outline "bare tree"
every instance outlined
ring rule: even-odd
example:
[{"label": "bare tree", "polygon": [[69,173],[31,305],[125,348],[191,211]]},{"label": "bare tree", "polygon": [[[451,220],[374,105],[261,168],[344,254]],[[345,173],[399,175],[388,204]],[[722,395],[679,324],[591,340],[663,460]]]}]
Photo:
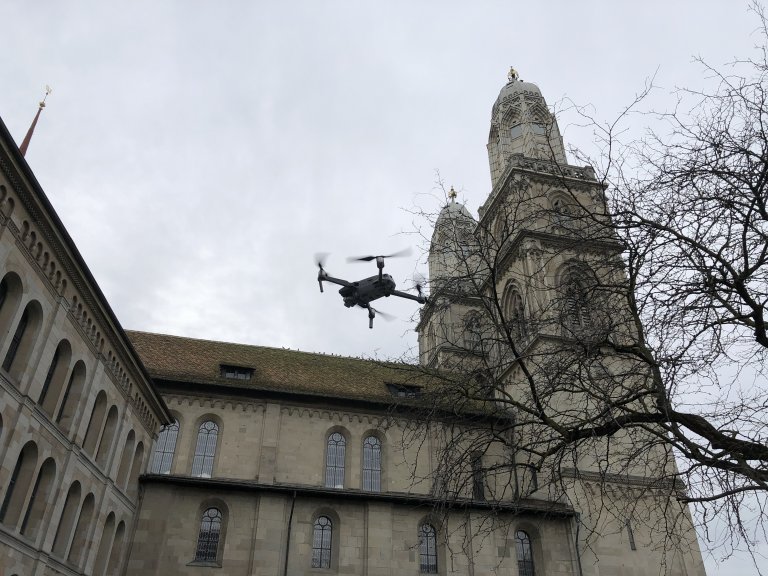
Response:
[{"label": "bare tree", "polygon": [[[509,154],[477,221],[454,199],[429,221],[430,300],[419,318],[420,363],[434,381],[425,390],[417,430],[428,426],[440,447],[430,482],[444,505],[474,499],[500,501],[534,498],[571,505],[588,517],[583,529],[597,536],[610,524],[630,530],[628,522],[643,523],[665,550],[689,543],[680,524],[691,525],[687,505],[694,505],[704,526],[715,515],[729,527],[718,537],[712,533],[713,546],[749,546],[762,539],[768,492],[768,384],[764,365],[768,348],[768,48],[761,46],[758,58],[736,62],[726,73],[704,65],[711,90],[681,90],[673,112],[635,116],[648,90],[614,124],[591,123],[602,147],[598,158],[588,160],[602,171],[566,164],[555,119],[537,110],[519,121],[532,127],[527,153]],[[620,142],[621,122],[652,118],[656,127],[640,140]],[[535,103],[536,96],[517,88],[523,98]],[[546,146],[536,145],[535,133],[544,134]],[[768,37],[762,12],[758,9],[764,38]]]}]

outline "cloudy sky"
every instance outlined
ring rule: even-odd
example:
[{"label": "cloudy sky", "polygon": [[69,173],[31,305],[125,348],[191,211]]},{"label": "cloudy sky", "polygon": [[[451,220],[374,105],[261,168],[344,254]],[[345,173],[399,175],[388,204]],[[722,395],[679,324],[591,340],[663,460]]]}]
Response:
[{"label": "cloudy sky", "polygon": [[[417,271],[426,272],[414,209],[436,212],[445,197],[435,186],[437,172],[448,187],[454,185],[473,214],[491,190],[485,146],[492,105],[512,64],[526,81],[537,83],[551,106],[569,100],[593,108],[597,118],[608,121],[655,75],[656,103],[672,105],[674,88],[703,86],[706,74],[693,60],[697,55],[716,66],[750,55],[759,38],[756,19],[742,1],[542,2],[324,2],[190,1],[78,2],[9,0],[1,4],[0,116],[20,142],[47,83],[54,87],[26,157],[125,328],[356,356],[400,357],[415,346],[414,303],[390,299],[376,306],[398,318],[369,330],[365,311],[345,309],[333,286],[319,294],[313,254],[328,251],[327,269],[335,275],[355,280],[375,273],[375,266],[346,263],[346,256],[382,253],[413,247],[414,253],[387,266],[402,288]],[[559,120],[566,142],[589,149],[589,136],[566,114]],[[731,563],[741,576],[752,573]]]}]

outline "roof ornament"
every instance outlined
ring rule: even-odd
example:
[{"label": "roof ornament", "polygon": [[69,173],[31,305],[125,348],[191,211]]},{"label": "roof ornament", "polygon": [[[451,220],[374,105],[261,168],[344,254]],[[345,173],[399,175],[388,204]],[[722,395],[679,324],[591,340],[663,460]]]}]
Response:
[{"label": "roof ornament", "polygon": [[39,104],[39,108],[27,133],[19,148],[19,149],[23,157],[25,155],[30,142],[41,112],[45,106],[45,102],[48,95],[52,92],[52,88],[47,85],[45,87],[45,94],[43,100]]},{"label": "roof ornament", "polygon": [[451,200],[451,203],[454,203],[457,196],[457,194],[453,186],[452,185],[448,195]]},{"label": "roof ornament", "polygon": [[518,72],[513,68],[515,67],[510,67],[509,73],[508,74],[508,78],[509,82],[513,82],[519,80],[519,76]]}]

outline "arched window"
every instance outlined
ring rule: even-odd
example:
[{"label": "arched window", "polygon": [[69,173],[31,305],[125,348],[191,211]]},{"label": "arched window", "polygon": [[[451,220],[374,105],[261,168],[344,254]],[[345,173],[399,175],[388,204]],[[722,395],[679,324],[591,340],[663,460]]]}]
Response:
[{"label": "arched window", "polygon": [[345,454],[346,440],[342,434],[338,432],[334,432],[328,436],[327,442],[326,459],[326,471],[325,486],[331,488],[344,488],[345,463]]},{"label": "arched window", "polygon": [[582,332],[590,327],[592,322],[591,317],[589,291],[585,275],[578,270],[569,270],[564,276],[562,284],[563,308],[563,326],[567,336],[571,336]]},{"label": "arched window", "polygon": [[202,423],[199,429],[192,469],[192,476],[208,478],[212,476],[219,427],[214,421],[207,421]]},{"label": "arched window", "polygon": [[86,370],[84,362],[78,359],[73,368],[64,395],[61,401],[59,411],[56,418],[57,423],[64,432],[68,434],[72,424],[80,402],[80,398],[86,378]]},{"label": "arched window", "polygon": [[363,446],[363,490],[378,492],[381,490],[381,442],[376,436],[369,436],[364,439]]},{"label": "arched window", "polygon": [[9,272],[0,282],[0,343],[4,342],[6,338],[10,333],[11,324],[16,314],[23,292],[23,288],[20,278],[14,272]]},{"label": "arched window", "polygon": [[437,549],[436,530],[431,524],[425,523],[420,526],[419,531],[420,570],[420,573],[436,574],[438,572]]},{"label": "arched window", "polygon": [[535,576],[534,571],[534,562],[531,541],[529,536],[525,531],[517,530],[515,536],[516,550],[519,576]]},{"label": "arched window", "polygon": [[56,465],[53,458],[49,458],[42,464],[33,488],[21,526],[20,532],[26,536],[31,538],[35,537],[39,528],[42,523],[43,517],[47,509],[48,500],[54,483],[56,472]]},{"label": "arched window", "polygon": [[23,312],[10,343],[2,367],[16,379],[20,379],[23,374],[34,347],[42,320],[42,309],[39,303],[33,300],[28,303]]},{"label": "arched window", "polygon": [[103,576],[111,547],[115,529],[115,514],[111,511],[107,517],[101,531],[101,537],[93,570],[93,576]]},{"label": "arched window", "polygon": [[107,415],[106,421],[99,445],[97,450],[96,461],[102,468],[106,465],[109,454],[111,450],[117,426],[118,416],[118,411],[117,407],[113,405],[110,409]]},{"label": "arched window", "polygon": [[331,568],[332,544],[332,522],[330,518],[326,516],[320,516],[315,520],[313,528],[312,551],[312,558],[311,567],[316,568]]},{"label": "arched window", "polygon": [[502,308],[510,334],[516,344],[526,339],[528,335],[528,331],[523,300],[520,292],[514,284],[509,284],[505,290],[503,299]]},{"label": "arched window", "polygon": [[121,558],[124,539],[125,525],[124,521],[120,521],[116,530],[107,566],[106,574],[117,574]]},{"label": "arched window", "polygon": [[552,212],[552,219],[553,223],[559,226],[565,226],[569,224],[573,216],[573,208],[571,204],[561,193],[554,195],[551,200]]},{"label": "arched window", "polygon": [[95,455],[97,444],[102,432],[106,411],[107,397],[105,392],[102,389],[97,396],[93,406],[91,415],[83,442],[83,447],[84,451],[94,457]]},{"label": "arched window", "polygon": [[203,514],[201,521],[194,561],[199,562],[216,562],[218,558],[218,550],[222,524],[222,516],[221,511],[217,508],[213,507],[207,509]]},{"label": "arched window", "polygon": [[133,458],[129,475],[129,479],[127,489],[128,492],[131,497],[135,497],[138,491],[138,478],[142,468],[144,447],[142,442],[139,442],[136,447]]},{"label": "arched window", "polygon": [[71,356],[71,347],[68,341],[62,340],[58,345],[55,351],[47,372],[45,380],[38,399],[38,405],[51,417],[53,417],[61,395],[63,391]]},{"label": "arched window", "polygon": [[89,493],[84,500],[80,512],[76,527],[74,531],[72,543],[67,557],[68,561],[77,566],[80,566],[88,550],[87,539],[93,517],[95,499],[93,494]]},{"label": "arched window", "polygon": [[135,433],[132,429],[128,434],[125,442],[121,459],[116,478],[116,482],[117,486],[124,489],[129,476],[135,444]]},{"label": "arched window", "polygon": [[475,313],[469,313],[465,319],[464,326],[464,344],[466,349],[473,352],[481,350],[481,343],[482,337],[480,316]]},{"label": "arched window", "polygon": [[60,557],[64,557],[68,548],[72,535],[74,524],[77,518],[77,512],[79,507],[81,494],[81,487],[79,482],[75,481],[70,487],[66,497],[65,504],[60,517],[53,545],[53,552]]},{"label": "arched window", "polygon": [[151,468],[151,472],[157,474],[170,474],[179,428],[178,420],[174,422],[163,427],[159,433],[155,446]]},{"label": "arched window", "polygon": [[18,458],[5,492],[5,496],[0,507],[0,522],[15,528],[21,516],[22,510],[37,467],[38,453],[37,445],[33,442],[28,442],[23,448]]}]

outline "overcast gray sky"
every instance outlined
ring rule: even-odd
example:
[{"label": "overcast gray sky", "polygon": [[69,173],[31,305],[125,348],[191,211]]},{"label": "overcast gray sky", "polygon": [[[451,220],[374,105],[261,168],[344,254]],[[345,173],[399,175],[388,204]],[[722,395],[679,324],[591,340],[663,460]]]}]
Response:
[{"label": "overcast gray sky", "polygon": [[[490,190],[486,145],[491,107],[513,64],[524,80],[537,83],[551,106],[565,98],[593,106],[597,117],[609,121],[655,75],[657,102],[672,104],[675,86],[701,86],[705,76],[694,55],[718,66],[749,54],[758,41],[757,20],[742,1],[549,2],[351,2],[38,1],[8,0],[1,5],[0,114],[19,142],[31,121],[46,83],[54,87],[26,157],[125,328],[355,356],[399,357],[415,345],[413,302],[390,299],[376,305],[398,318],[368,331],[365,311],[345,309],[334,288],[318,293],[314,253],[331,252],[326,268],[334,275],[354,279],[374,274],[375,266],[346,263],[345,256],[391,252],[413,245],[414,255],[387,265],[402,288],[417,269],[426,273],[408,207],[438,210],[443,195],[434,189],[436,170],[475,214]],[[588,148],[589,139],[562,116],[559,123],[566,142]],[[751,575],[750,562],[738,558],[718,571],[710,558],[710,573]]]}]

